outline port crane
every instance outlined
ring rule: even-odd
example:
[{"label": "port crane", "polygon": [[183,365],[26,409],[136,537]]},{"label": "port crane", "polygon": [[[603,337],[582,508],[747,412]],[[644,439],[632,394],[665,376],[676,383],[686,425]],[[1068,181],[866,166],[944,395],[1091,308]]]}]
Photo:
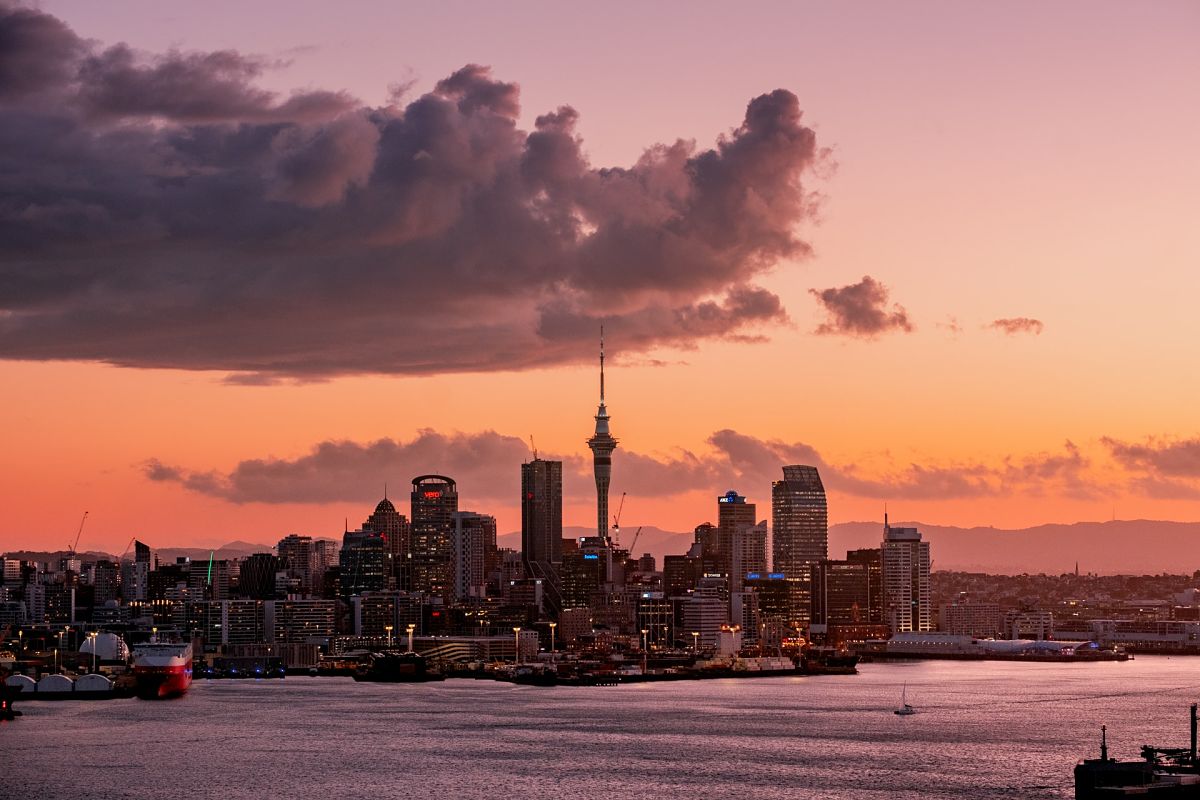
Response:
[{"label": "port crane", "polygon": [[627,492],[622,492],[621,498],[619,503],[618,510],[614,518],[612,528],[614,543],[619,544],[619,533],[620,529],[619,524]]},{"label": "port crane", "polygon": [[90,512],[85,511],[81,519],[74,542],[73,544],[68,546],[68,556],[74,556],[76,553],[83,529]]}]

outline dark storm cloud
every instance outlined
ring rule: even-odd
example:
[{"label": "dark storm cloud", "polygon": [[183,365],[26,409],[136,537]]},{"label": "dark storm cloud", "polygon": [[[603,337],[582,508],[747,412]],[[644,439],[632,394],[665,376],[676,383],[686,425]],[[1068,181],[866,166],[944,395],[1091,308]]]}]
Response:
[{"label": "dark storm cloud", "polygon": [[829,319],[814,331],[820,335],[840,335],[865,338],[873,338],[883,333],[895,330],[909,332],[914,330],[905,309],[898,304],[888,305],[889,295],[887,287],[869,276],[864,276],[860,282],[842,287],[810,291],[827,313]]},{"label": "dark storm cloud", "polygon": [[370,372],[412,374],[523,368],[590,359],[599,322],[607,322],[616,347],[631,355],[661,346],[688,348],[710,338],[755,338],[788,317],[778,297],[754,283],[765,271],[810,252],[796,232],[815,202],[801,181],[824,159],[792,93],[780,89],[751,100],[741,123],[707,150],[685,141],[650,146],[632,167],[596,168],[588,161],[576,128],[578,113],[567,105],[537,117],[532,132],[518,129],[519,87],[470,64],[407,102],[369,108],[340,92],[309,91],[282,98],[256,84],[268,62],[231,51],[152,54],[86,42],[49,14],[0,3],[0,357],[19,359],[88,359],[121,365],[231,371],[242,384]]},{"label": "dark storm cloud", "polygon": [[[833,492],[882,499],[938,500],[1055,491],[1078,497],[1094,497],[1097,491],[1084,476],[1089,461],[1068,441],[1063,453],[1039,454],[993,466],[966,463],[937,465],[912,464],[895,472],[871,479],[861,477],[853,464],[831,464],[809,444],[754,437],[725,428],[708,438],[709,451],[698,454],[683,449],[667,454],[647,454],[620,449],[614,459],[613,492],[645,497],[668,497],[694,491],[721,492],[733,488],[750,497],[767,498],[771,481],[780,479],[783,464],[809,464],[819,468],[827,489]],[[243,460],[229,473],[193,471],[151,459],[142,465],[143,476],[155,482],[178,483],[189,490],[237,503],[321,503],[344,500],[365,501],[376,498],[384,481],[400,487],[415,475],[433,472],[455,477],[465,504],[481,500],[512,503],[519,493],[519,464],[531,458],[525,440],[493,432],[444,434],[426,429],[410,442],[382,439],[372,442],[324,441],[296,459],[271,458]],[[564,492],[569,502],[585,500],[595,493],[590,458],[585,454],[564,455],[541,451],[541,457],[564,462]]]},{"label": "dark storm cloud", "polygon": [[990,323],[987,327],[1000,331],[1007,335],[1026,334],[1040,335],[1044,328],[1044,323],[1036,319],[1025,317],[997,319]]}]

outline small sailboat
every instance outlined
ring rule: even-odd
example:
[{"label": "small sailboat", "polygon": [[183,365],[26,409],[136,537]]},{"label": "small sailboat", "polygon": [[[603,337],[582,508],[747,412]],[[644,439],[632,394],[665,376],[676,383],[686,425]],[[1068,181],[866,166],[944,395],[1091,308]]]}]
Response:
[{"label": "small sailboat", "polygon": [[894,714],[903,716],[912,715],[917,713],[915,708],[907,702],[906,695],[906,682],[902,689],[901,706],[894,710]]}]

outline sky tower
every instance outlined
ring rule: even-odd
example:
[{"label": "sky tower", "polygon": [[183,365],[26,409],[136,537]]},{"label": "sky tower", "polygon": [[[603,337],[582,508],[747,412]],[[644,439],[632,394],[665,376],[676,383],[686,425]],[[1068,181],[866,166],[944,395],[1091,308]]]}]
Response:
[{"label": "sky tower", "polygon": [[601,326],[600,349],[600,401],[595,420],[595,434],[586,442],[593,453],[594,470],[597,492],[598,536],[607,540],[609,527],[608,498],[611,473],[611,455],[619,443],[611,435],[609,429],[609,416],[605,405],[604,386],[604,347],[603,326]]}]

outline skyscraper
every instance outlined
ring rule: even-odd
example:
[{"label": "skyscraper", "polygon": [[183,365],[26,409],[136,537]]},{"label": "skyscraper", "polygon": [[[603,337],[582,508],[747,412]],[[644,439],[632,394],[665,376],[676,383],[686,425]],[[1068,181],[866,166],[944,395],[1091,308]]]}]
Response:
[{"label": "skyscraper", "polygon": [[449,599],[452,594],[452,576],[454,513],[458,511],[458,497],[455,480],[439,475],[422,475],[413,479],[411,498],[411,589]]},{"label": "skyscraper", "polygon": [[[758,563],[754,550],[759,543],[756,526],[756,504],[746,503],[746,498],[731,490],[718,497],[718,514],[717,539],[719,571],[727,576],[727,587],[730,594],[742,592],[746,572],[752,561],[759,572],[765,568],[765,563]],[[762,529],[762,555],[765,562],[765,529]]]},{"label": "skyscraper", "polygon": [[773,570],[784,574],[790,578],[807,578],[812,565],[828,558],[828,516],[826,495],[817,468],[812,466],[793,465],[783,467],[784,480],[772,482]]},{"label": "skyscraper", "polygon": [[611,436],[609,428],[609,417],[605,403],[604,362],[604,351],[603,328],[601,328],[600,367],[600,401],[595,420],[595,434],[586,442],[593,453],[593,462],[595,479],[597,490],[597,536],[607,539],[609,527],[608,498],[611,475],[611,455],[619,442]]},{"label": "skyscraper", "polygon": [[396,586],[401,589],[408,589],[411,581],[408,565],[410,551],[411,527],[407,518],[398,512],[386,495],[385,488],[385,496],[377,505],[374,511],[362,525],[362,529],[374,531],[383,536],[390,562],[389,571],[394,578]]},{"label": "skyscraper", "polygon": [[527,577],[542,578],[546,583],[546,595],[553,608],[548,610],[555,614],[561,607],[559,572],[562,562],[562,462],[535,458],[521,465],[522,557]]},{"label": "skyscraper", "polygon": [[718,497],[718,521],[716,535],[717,555],[723,572],[727,575],[731,574],[732,566],[733,542],[734,533],[738,528],[756,525],[756,504],[746,503],[746,498],[740,495],[733,489]]},{"label": "skyscraper", "polygon": [[932,629],[930,578],[930,548],[916,528],[893,528],[887,524],[885,515],[885,535],[881,547],[886,619],[893,633],[916,631],[928,631]]}]

